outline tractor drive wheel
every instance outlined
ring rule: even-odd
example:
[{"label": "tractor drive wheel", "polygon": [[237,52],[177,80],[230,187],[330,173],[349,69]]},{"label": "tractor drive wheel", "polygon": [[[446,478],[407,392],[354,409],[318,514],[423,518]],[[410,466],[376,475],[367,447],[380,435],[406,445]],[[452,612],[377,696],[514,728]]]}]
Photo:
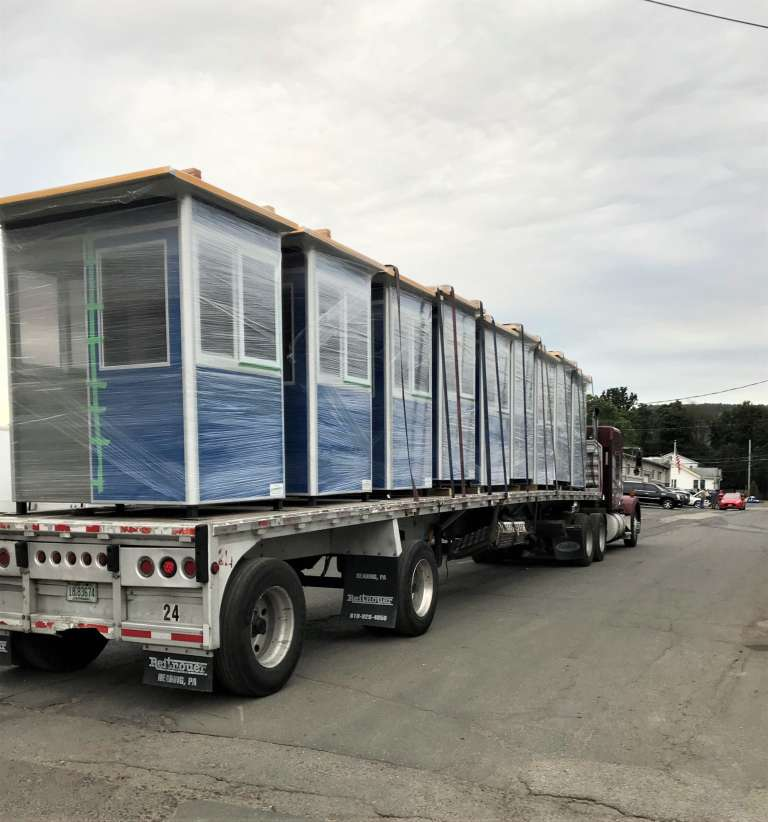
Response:
[{"label": "tractor drive wheel", "polygon": [[592,527],[594,551],[593,558],[593,562],[600,562],[604,560],[606,552],[606,533],[607,529],[605,516],[601,513],[592,513],[590,516],[590,523]]}]

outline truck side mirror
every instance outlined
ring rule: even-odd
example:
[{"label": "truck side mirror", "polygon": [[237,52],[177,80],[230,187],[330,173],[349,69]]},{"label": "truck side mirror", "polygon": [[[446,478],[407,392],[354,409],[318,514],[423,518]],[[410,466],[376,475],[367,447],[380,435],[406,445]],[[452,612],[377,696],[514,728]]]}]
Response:
[{"label": "truck side mirror", "polygon": [[635,455],[635,473],[638,474],[642,468],[642,454],[638,451]]}]

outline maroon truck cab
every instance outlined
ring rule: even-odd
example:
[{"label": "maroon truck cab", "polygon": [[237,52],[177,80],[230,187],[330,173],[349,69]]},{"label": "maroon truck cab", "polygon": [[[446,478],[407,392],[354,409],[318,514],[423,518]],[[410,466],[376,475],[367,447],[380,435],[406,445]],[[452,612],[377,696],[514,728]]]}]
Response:
[{"label": "maroon truck cab", "polygon": [[[601,484],[601,491],[610,512],[630,514],[636,509],[638,503],[637,498],[623,494],[622,466],[623,462],[623,434],[617,427],[600,425],[597,430],[598,434],[597,439],[602,449]],[[591,438],[593,429],[590,425],[587,430],[587,436]]]}]

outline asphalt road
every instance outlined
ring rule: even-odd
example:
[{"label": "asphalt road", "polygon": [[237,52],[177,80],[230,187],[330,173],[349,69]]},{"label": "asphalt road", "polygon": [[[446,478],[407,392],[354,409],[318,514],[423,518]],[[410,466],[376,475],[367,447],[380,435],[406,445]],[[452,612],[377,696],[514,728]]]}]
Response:
[{"label": "asphalt road", "polygon": [[586,569],[551,565],[494,567],[457,562],[442,579],[440,606],[431,631],[422,638],[373,637],[332,617],[339,592],[315,593],[303,659],[289,685],[274,697],[252,701],[220,695],[199,695],[141,687],[141,660],[136,647],[109,647],[88,671],[59,677],[10,669],[0,672],[0,819],[289,820],[293,819],[512,820],[631,820],[764,822],[768,817],[768,504],[739,513],[647,510],[640,546],[612,548],[604,562]]}]

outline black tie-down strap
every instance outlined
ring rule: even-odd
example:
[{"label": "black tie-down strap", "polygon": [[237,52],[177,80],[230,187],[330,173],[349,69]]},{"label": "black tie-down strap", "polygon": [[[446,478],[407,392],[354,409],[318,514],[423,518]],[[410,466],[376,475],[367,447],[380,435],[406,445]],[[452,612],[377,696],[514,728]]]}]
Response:
[{"label": "black tie-down strap", "polygon": [[403,362],[404,356],[404,351],[402,329],[401,304],[400,275],[398,267],[393,265],[388,266],[394,273],[397,307],[398,335],[400,355],[399,367],[402,408],[405,433],[407,459],[408,463],[412,494],[414,499],[418,499],[418,492],[414,478],[409,437]]},{"label": "black tie-down strap", "polygon": [[459,343],[457,327],[455,290],[452,286],[450,292],[452,317],[455,384],[457,415],[457,425],[459,445],[460,487],[462,496],[466,493],[466,479],[464,457],[463,423],[461,405],[461,391],[458,347]]},{"label": "black tie-down strap", "polygon": [[[443,313],[442,311],[443,301],[441,296],[438,303],[438,329],[441,367],[443,403],[446,429],[446,438],[447,444],[451,493],[453,493],[454,479],[452,448],[450,422],[449,400],[447,387]],[[442,441],[438,445],[442,457]]]}]

